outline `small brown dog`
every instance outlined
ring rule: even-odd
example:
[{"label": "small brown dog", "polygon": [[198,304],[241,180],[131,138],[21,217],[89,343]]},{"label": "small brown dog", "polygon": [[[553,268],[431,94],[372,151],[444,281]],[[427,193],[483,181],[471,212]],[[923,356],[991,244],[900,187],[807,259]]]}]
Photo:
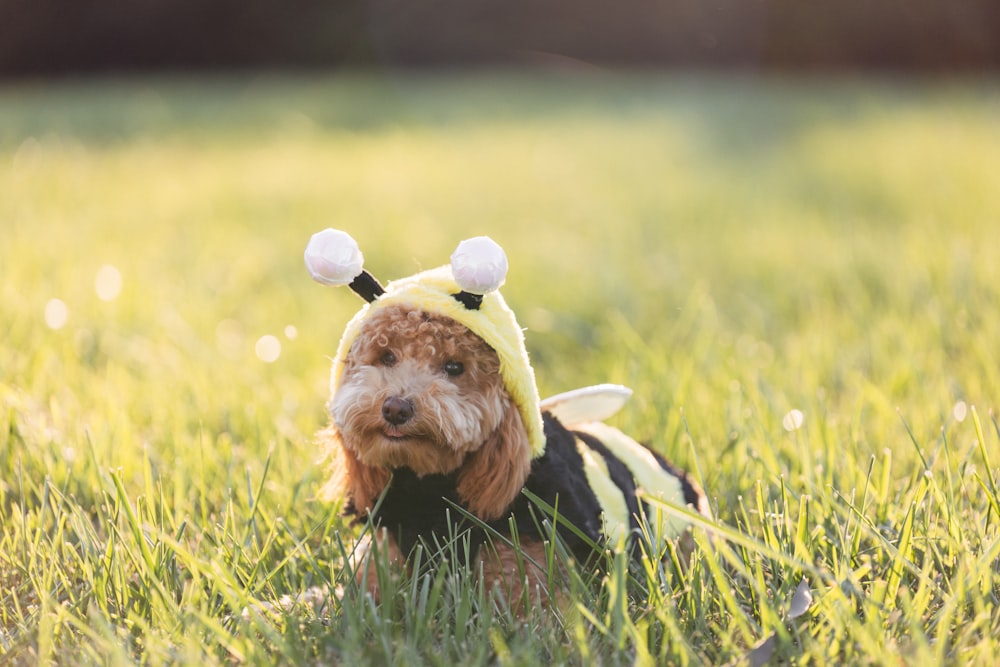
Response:
[{"label": "small brown dog", "polygon": [[[508,601],[520,603],[526,591],[544,600],[547,581],[545,543],[551,536],[540,527],[538,502],[559,512],[556,527],[562,541],[585,563],[596,546],[621,546],[641,532],[651,517],[656,537],[675,538],[686,534],[691,520],[682,512],[668,513],[665,506],[689,506],[707,515],[705,496],[689,477],[643,446],[600,421],[616,410],[629,391],[609,386],[567,394],[545,402],[539,402],[520,327],[496,290],[504,280],[507,264],[501,248],[485,237],[462,242],[448,266],[382,286],[363,270],[360,252],[348,235],[328,230],[314,236],[306,250],[306,263],[315,279],[327,284],[349,284],[370,303],[348,325],[334,364],[330,407],[331,425],[320,435],[334,463],[327,495],[346,498],[346,512],[359,520],[374,520],[377,544],[401,568],[415,545],[462,534],[473,541],[488,587],[499,589]],[[358,567],[359,582],[377,595],[375,567]]]}]

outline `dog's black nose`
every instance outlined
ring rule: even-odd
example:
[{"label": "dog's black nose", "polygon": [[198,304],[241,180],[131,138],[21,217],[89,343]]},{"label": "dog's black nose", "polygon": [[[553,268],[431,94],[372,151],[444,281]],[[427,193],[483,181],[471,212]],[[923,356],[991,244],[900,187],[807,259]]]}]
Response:
[{"label": "dog's black nose", "polygon": [[413,403],[409,400],[398,397],[390,397],[383,402],[382,410],[382,414],[385,420],[389,423],[398,426],[407,422],[414,416],[414,408]]}]

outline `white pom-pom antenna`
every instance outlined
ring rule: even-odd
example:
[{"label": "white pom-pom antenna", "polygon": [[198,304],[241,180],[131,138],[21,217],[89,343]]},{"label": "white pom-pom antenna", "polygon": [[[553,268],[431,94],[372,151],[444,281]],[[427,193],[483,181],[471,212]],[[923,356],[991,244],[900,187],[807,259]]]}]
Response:
[{"label": "white pom-pom antenna", "polygon": [[325,285],[339,286],[351,284],[349,283],[363,271],[363,256],[356,241],[345,232],[328,228],[312,235],[307,245],[304,257],[306,266],[313,279]]},{"label": "white pom-pom antenna", "polygon": [[312,278],[321,284],[333,286],[348,285],[368,302],[372,301],[385,291],[375,278],[363,269],[363,256],[356,241],[345,232],[328,228],[313,235],[308,242],[304,255],[305,264]]},{"label": "white pom-pom antenna", "polygon": [[508,269],[507,257],[502,248],[494,241],[485,235],[462,241],[451,256],[451,267],[454,278],[463,291],[453,296],[468,308],[478,309],[485,294],[498,289],[504,283]]}]

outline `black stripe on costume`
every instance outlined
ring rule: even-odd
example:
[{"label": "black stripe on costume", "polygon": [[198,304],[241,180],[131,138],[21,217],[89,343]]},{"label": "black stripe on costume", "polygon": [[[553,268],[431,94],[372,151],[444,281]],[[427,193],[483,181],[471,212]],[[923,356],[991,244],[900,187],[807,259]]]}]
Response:
[{"label": "black stripe on costume", "polygon": [[472,526],[453,505],[460,505],[457,490],[456,475],[431,474],[420,477],[409,468],[403,467],[394,470],[378,510],[377,521],[394,535],[404,555],[409,555],[418,542],[424,540],[428,547],[433,547],[436,539],[442,543],[451,537],[471,530]]},{"label": "black stripe on costume", "polygon": [[681,482],[685,503],[690,505],[697,510],[700,508],[703,501],[703,493],[692,482],[688,473],[682,470],[667,460],[655,451],[647,447],[661,467]]},{"label": "black stripe on costume", "polygon": [[[624,462],[615,456],[601,441],[591,434],[577,431],[573,433],[575,437],[580,439],[585,445],[595,452],[601,455],[605,462],[612,482],[621,490],[625,500],[629,521],[629,532],[634,533],[639,527],[638,518],[640,514],[640,507],[636,492],[636,485],[634,477]],[[648,510],[644,506],[643,511]]]},{"label": "black stripe on costume", "polygon": [[[554,417],[548,413],[542,413],[546,445],[543,454],[532,461],[531,471],[525,485],[526,489],[558,511],[557,529],[562,540],[573,553],[584,562],[592,555],[592,549],[588,541],[599,545],[603,539],[602,507],[587,481],[582,457],[578,450],[575,436]],[[538,535],[534,519],[552,519],[534,507],[534,503],[523,494],[519,494],[512,506],[519,534]],[[586,540],[582,539],[572,531],[566,529],[559,524],[570,524],[586,536]],[[539,536],[544,540],[550,536]]]}]

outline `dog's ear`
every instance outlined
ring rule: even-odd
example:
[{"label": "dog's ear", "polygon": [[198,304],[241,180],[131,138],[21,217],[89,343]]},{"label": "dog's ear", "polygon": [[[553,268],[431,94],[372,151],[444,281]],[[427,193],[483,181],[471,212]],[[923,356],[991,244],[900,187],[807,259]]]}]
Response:
[{"label": "dog's ear", "polygon": [[319,493],[323,499],[332,501],[347,498],[350,502],[356,515],[365,517],[388,482],[389,474],[386,470],[365,465],[357,457],[355,453],[344,446],[339,431],[332,424],[317,434],[318,441],[326,450],[330,477]]},{"label": "dog's ear", "polygon": [[480,449],[471,454],[463,465],[459,476],[457,489],[461,499],[472,513],[485,520],[493,520],[501,517],[524,486],[531,469],[531,445],[519,410],[508,401],[501,423]]}]

